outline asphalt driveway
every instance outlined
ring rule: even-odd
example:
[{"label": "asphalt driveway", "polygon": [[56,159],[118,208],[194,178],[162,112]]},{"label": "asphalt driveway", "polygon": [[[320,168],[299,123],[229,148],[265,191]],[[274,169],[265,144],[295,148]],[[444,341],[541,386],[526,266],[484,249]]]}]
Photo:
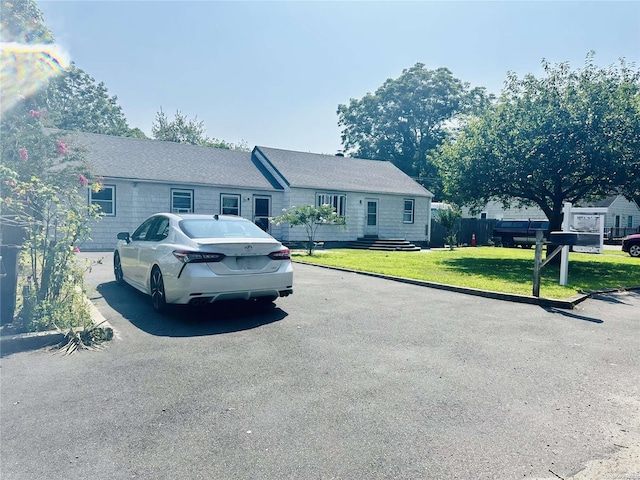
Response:
[{"label": "asphalt driveway", "polygon": [[0,465],[3,480],[79,478],[104,479],[498,479],[570,477],[591,461],[599,461],[640,443],[640,294],[628,293],[587,300],[570,312],[464,295],[305,265],[295,264],[294,295],[277,301],[277,307],[265,312],[234,304],[203,310],[178,310],[165,317],[155,315],[143,294],[112,282],[110,254],[84,254],[94,260],[103,258],[88,275],[98,309],[117,331],[117,337],[102,350],[65,356],[42,350],[9,355],[1,358]]}]

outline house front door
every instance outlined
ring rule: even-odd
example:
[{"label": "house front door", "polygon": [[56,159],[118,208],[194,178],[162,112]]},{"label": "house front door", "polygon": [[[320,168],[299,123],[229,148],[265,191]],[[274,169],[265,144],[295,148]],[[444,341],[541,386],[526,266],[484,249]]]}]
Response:
[{"label": "house front door", "polygon": [[270,197],[266,196],[254,196],[254,207],[253,211],[254,215],[253,222],[266,232],[269,232],[270,201]]},{"label": "house front door", "polygon": [[378,199],[366,199],[365,222],[365,236],[378,236]]}]

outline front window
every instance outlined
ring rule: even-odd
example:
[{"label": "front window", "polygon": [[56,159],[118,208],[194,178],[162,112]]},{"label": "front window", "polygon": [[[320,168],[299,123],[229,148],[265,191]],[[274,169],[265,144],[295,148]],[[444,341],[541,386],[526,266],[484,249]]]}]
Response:
[{"label": "front window", "polygon": [[633,216],[631,215],[630,214],[627,218],[627,226],[628,228],[632,228],[633,226]]},{"label": "front window", "polygon": [[343,217],[346,215],[346,194],[317,194],[317,207],[324,205],[328,205],[333,206],[338,216]]},{"label": "front window", "polygon": [[193,213],[194,211],[193,190],[187,190],[171,189],[171,212],[180,214],[181,213]]},{"label": "front window", "polygon": [[107,216],[115,216],[115,185],[103,185],[100,191],[96,192],[90,190],[90,203],[99,206],[102,213]]},{"label": "front window", "polygon": [[414,217],[415,199],[406,199],[404,200],[403,223],[414,223]]},{"label": "front window", "polygon": [[221,214],[228,215],[233,215],[240,216],[240,195],[222,194],[221,197]]}]

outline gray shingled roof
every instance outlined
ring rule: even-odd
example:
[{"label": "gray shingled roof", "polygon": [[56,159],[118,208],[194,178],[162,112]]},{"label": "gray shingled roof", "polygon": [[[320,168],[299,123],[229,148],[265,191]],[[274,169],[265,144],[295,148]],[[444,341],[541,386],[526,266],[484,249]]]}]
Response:
[{"label": "gray shingled roof", "polygon": [[589,202],[585,203],[585,207],[603,208],[607,208],[616,200],[618,196],[617,195],[613,195],[608,197],[591,202]]},{"label": "gray shingled roof", "polygon": [[412,179],[389,161],[368,160],[320,154],[299,152],[263,147],[256,147],[268,160],[272,165],[287,181],[291,187],[322,189],[341,191],[375,192],[406,195],[427,196],[433,196],[430,192]]},{"label": "gray shingled roof", "polygon": [[132,138],[77,132],[64,132],[65,137],[71,139],[71,143],[87,149],[86,158],[93,165],[96,174],[104,177],[206,185],[231,186],[262,189],[283,189],[275,181],[270,182],[253,162],[251,152],[246,152],[144,139]]}]

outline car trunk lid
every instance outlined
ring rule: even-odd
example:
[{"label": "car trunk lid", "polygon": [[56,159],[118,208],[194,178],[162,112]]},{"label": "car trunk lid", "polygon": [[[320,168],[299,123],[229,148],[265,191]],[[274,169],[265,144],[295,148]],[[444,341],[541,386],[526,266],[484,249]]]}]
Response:
[{"label": "car trunk lid", "polygon": [[236,275],[270,273],[278,271],[282,260],[274,260],[268,255],[284,248],[278,241],[271,239],[253,239],[249,241],[242,239],[197,239],[203,250],[225,255],[224,259],[218,262],[210,262],[206,264],[216,275]]}]

